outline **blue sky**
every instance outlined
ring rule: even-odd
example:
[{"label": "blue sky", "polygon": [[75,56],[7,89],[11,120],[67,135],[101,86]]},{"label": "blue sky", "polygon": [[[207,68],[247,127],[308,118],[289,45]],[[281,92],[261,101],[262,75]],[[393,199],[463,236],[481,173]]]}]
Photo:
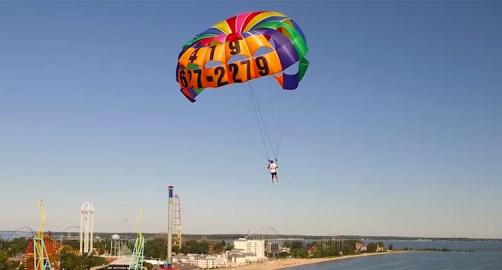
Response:
[{"label": "blue sky", "polygon": [[[89,199],[96,207],[96,230],[111,232],[132,231],[136,208],[144,207],[144,230],[150,232],[165,231],[167,226],[167,185],[173,183],[182,200],[183,230],[188,233],[243,233],[271,225],[280,233],[433,236],[502,237],[502,88],[502,4],[498,2],[341,2],[305,1],[79,2],[32,2],[2,1],[0,5],[0,180],[1,230],[37,225],[36,201],[40,198],[46,200],[48,229],[59,230],[79,223],[79,204]],[[281,184],[272,185],[264,168],[266,164],[247,87],[240,85],[204,92],[196,104],[191,104],[181,95],[174,77],[177,57],[182,43],[226,17],[250,10],[278,10],[292,17],[302,28],[308,38],[310,67],[299,88],[292,92],[282,91],[271,78],[255,80],[253,85],[269,118],[273,120],[275,107],[281,112],[280,128],[271,128],[273,135],[281,134],[280,165]]]}]

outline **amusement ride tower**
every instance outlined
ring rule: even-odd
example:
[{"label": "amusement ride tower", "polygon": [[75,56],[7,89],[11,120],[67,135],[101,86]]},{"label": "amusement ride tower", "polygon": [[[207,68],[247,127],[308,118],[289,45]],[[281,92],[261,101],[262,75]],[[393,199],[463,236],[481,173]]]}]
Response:
[{"label": "amusement ride tower", "polygon": [[34,236],[33,242],[33,246],[34,270],[52,270],[51,264],[47,250],[44,240],[44,233],[46,222],[45,213],[42,200],[41,199],[39,203],[40,215],[40,224],[38,229]]},{"label": "amusement ride tower", "polygon": [[82,255],[87,254],[93,250],[93,241],[94,219],[94,206],[89,202],[84,202],[81,207],[80,214],[80,232],[79,236],[80,244],[80,254]]},{"label": "amusement ride tower", "polygon": [[182,243],[182,239],[181,218],[181,203],[180,198],[178,195],[174,195],[174,201],[172,217],[173,229],[172,233],[173,235],[173,245],[178,246],[178,248],[181,248]]},{"label": "amusement ride tower", "polygon": [[174,186],[170,185],[168,188],[169,195],[168,200],[168,230],[167,235],[168,233],[167,252],[167,259],[166,263],[167,269],[172,269],[172,218],[172,214],[173,200],[174,202],[173,196]]}]

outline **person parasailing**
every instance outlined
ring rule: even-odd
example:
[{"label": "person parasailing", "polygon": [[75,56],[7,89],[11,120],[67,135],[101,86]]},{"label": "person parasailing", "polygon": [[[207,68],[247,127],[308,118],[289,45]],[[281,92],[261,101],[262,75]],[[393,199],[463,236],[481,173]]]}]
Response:
[{"label": "person parasailing", "polygon": [[[183,45],[179,54],[176,69],[176,80],[179,84],[181,93],[191,102],[195,102],[197,97],[207,88],[218,89],[227,85],[238,84],[247,84],[249,89],[258,124],[262,141],[266,154],[265,158],[270,159],[267,168],[272,176],[272,182],[278,181],[277,172],[278,167],[277,162],[279,143],[274,147],[261,107],[251,86],[251,81],[268,76],[273,77],[281,88],[285,90],[293,90],[297,88],[308,70],[309,62],[306,57],[309,50],[306,38],[299,25],[294,22],[291,18],[282,13],[274,11],[256,11],[242,13],[224,20],[195,36]],[[297,71],[290,74],[289,66],[297,65]],[[240,56],[238,62],[232,59],[236,56]],[[260,50],[267,48],[267,53]],[[275,162],[269,158],[275,157]]]},{"label": "person parasailing", "polygon": [[274,160],[268,160],[269,164],[268,164],[267,168],[271,175],[272,181],[273,184],[274,182],[274,178],[276,182],[279,182],[278,175],[277,177],[277,173],[279,166],[277,164],[277,158],[274,163]]}]

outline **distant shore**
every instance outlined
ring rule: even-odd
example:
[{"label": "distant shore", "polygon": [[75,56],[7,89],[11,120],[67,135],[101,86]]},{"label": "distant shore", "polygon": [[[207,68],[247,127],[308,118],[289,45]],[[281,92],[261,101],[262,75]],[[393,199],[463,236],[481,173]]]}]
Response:
[{"label": "distant shore", "polygon": [[355,255],[344,256],[336,257],[322,258],[300,259],[293,258],[281,259],[269,260],[261,263],[251,264],[240,266],[228,268],[226,269],[245,270],[269,270],[282,269],[299,266],[329,262],[341,260],[352,259],[363,257],[385,255],[407,253],[411,251],[386,251],[388,252],[370,253],[366,253]]}]

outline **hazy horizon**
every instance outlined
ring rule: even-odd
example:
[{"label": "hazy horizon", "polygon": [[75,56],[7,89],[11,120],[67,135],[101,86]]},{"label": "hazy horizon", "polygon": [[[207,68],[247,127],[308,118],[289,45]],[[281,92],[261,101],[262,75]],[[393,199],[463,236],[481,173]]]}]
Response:
[{"label": "hazy horizon", "polygon": [[[263,233],[254,234],[252,235],[283,236],[290,236],[313,237],[317,238],[320,237],[346,237],[350,238],[354,237],[383,238],[388,239],[397,238],[428,239],[460,239],[458,240],[466,239],[470,240],[491,241],[502,241],[502,238],[490,238],[482,237],[478,238],[474,237],[457,237],[453,236],[449,237],[434,237],[419,235],[412,236],[390,235],[360,235],[356,234],[342,235],[322,235],[300,234],[285,234]],[[183,232],[182,235],[197,236],[222,236],[227,235],[231,236],[238,235],[248,235],[248,232],[234,233],[197,233]],[[111,231],[94,231],[95,236],[99,236],[99,234],[117,234],[121,235],[128,234],[134,235],[137,233],[134,231],[125,231],[121,232]],[[23,230],[1,230],[0,233],[4,233],[6,232],[10,233],[17,232],[12,238],[15,238],[15,235],[21,236],[29,231]],[[78,228],[73,230],[59,231],[55,231],[47,230],[47,232],[54,233],[68,233],[72,234],[74,233],[78,234]],[[145,236],[152,235],[160,235],[167,234],[167,231],[161,231],[159,232],[142,232]],[[0,238],[2,237],[0,234]]]},{"label": "hazy horizon", "polygon": [[[37,200],[44,199],[47,216],[47,229],[55,231],[79,224],[79,209],[84,200],[95,205],[95,231],[133,232],[137,209],[142,207],[144,232],[167,231],[167,185],[172,184],[182,200],[182,230],[195,233],[254,232],[268,225],[285,234],[336,235],[384,235],[444,237],[502,238],[502,75],[502,2],[349,2],[323,1],[111,2],[59,2],[1,1],[0,9],[0,231],[38,225]],[[280,184],[270,184],[253,110],[245,85],[230,85],[214,91],[205,90],[193,105],[183,97],[175,80],[176,61],[181,47],[186,41],[221,20],[248,10],[279,10],[295,20],[308,38],[310,68],[296,91],[283,91],[271,77],[253,81],[253,87],[260,96],[277,98],[283,111],[281,127],[283,138],[279,160]]]}]

